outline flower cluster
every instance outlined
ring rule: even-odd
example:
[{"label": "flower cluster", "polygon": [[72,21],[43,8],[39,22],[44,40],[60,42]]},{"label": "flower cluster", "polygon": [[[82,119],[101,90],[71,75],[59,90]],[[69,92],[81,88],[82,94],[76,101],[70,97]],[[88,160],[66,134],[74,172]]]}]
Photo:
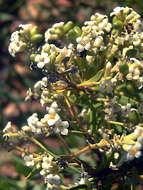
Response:
[{"label": "flower cluster", "polygon": [[20,27],[19,31],[14,32],[11,36],[11,42],[9,46],[9,51],[12,56],[16,56],[14,55],[25,50],[27,45],[28,45],[29,38],[30,34],[30,30],[32,26],[31,24],[21,25],[23,24],[19,25],[19,29]]},{"label": "flower cluster", "polygon": [[43,176],[44,176],[45,180],[46,185],[47,183],[47,189],[49,188],[53,189],[51,188],[56,188],[58,189],[61,182],[60,176],[56,174],[60,171],[59,170],[58,166],[57,166],[55,161],[53,160],[53,156],[49,155],[50,156],[39,155],[41,154],[35,154],[34,156],[31,154],[27,155],[25,155],[24,158],[26,166],[31,167],[36,166],[36,168],[40,168],[40,175]]},{"label": "flower cluster", "polygon": [[139,158],[142,154],[141,150],[143,145],[143,128],[137,125],[136,127],[135,125],[135,129],[134,132],[129,135],[128,134],[125,138],[124,136],[122,143],[123,141],[123,148],[126,152],[125,156],[127,157],[123,156],[125,160],[133,160],[135,158]]},{"label": "flower cluster", "polygon": [[45,114],[44,117],[39,120],[38,118],[38,114],[37,113],[33,113],[27,120],[28,125],[22,127],[22,130],[25,131],[30,131],[37,134],[41,134],[45,132],[48,133],[48,132],[58,134],[67,135],[68,133],[68,129],[69,125],[68,121],[62,121],[58,113],[57,113],[59,109],[58,110],[58,106],[56,102],[53,102],[50,107],[46,107],[46,109],[48,112],[48,114]]},{"label": "flower cluster", "polygon": [[[105,15],[101,15],[103,14],[96,13],[96,14],[91,16],[91,20],[85,22],[83,28],[82,26],[81,36],[77,37],[76,40],[78,44],[77,45],[77,51],[80,52],[84,51],[85,50],[92,50],[95,54],[99,48],[99,50],[104,50],[106,48],[104,43],[104,39],[103,37],[105,32],[110,32],[112,26],[111,23],[108,22],[108,17]],[[87,58],[88,60],[88,57]]]}]

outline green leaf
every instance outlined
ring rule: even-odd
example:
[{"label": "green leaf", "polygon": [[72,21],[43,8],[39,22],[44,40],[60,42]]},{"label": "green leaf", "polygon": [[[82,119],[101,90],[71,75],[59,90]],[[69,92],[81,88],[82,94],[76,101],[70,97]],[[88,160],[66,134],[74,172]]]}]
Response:
[{"label": "green leaf", "polygon": [[131,57],[135,57],[137,53],[137,49],[131,49],[126,52],[126,56]]},{"label": "green leaf", "polygon": [[40,173],[41,168],[37,169],[38,168],[33,168],[31,172],[26,176],[28,178],[26,179],[31,179],[36,175]]},{"label": "green leaf", "polygon": [[115,129],[118,133],[122,133],[123,129],[123,127],[118,125],[116,125]]},{"label": "green leaf", "polygon": [[15,168],[16,171],[20,174],[24,175],[25,177],[29,175],[28,174],[32,171],[32,169],[24,165],[24,161],[18,157],[17,156],[13,156],[13,164]]},{"label": "green leaf", "polygon": [[93,85],[94,83],[100,80],[103,74],[103,69],[102,69],[98,71],[93,77],[88,80],[83,82],[83,83],[76,85],[80,87],[83,86]]},{"label": "green leaf", "polygon": [[125,96],[121,96],[119,100],[119,103],[123,105],[125,105],[129,102],[129,98]]},{"label": "green leaf", "polygon": [[0,183],[0,189],[3,190],[19,190],[19,188],[16,184],[16,181],[15,180],[11,180],[6,178],[0,177],[1,178]]},{"label": "green leaf", "polygon": [[92,82],[96,82],[100,80],[103,74],[103,69],[102,69],[98,71],[93,77],[88,80],[88,81]]}]

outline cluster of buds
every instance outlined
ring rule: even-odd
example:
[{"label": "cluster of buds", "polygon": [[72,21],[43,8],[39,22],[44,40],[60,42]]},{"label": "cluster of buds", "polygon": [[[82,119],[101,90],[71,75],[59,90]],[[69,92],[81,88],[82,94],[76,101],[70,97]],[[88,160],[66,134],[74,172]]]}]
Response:
[{"label": "cluster of buds", "polygon": [[21,24],[20,26],[19,24],[19,30],[15,32],[12,33],[11,37],[10,41],[11,40],[9,47],[9,53],[13,56],[14,56],[18,53],[22,52],[27,49],[28,51],[28,49],[32,51],[33,49],[34,51],[34,44],[35,44],[41,41],[42,39],[42,35],[38,33],[38,29],[35,25],[35,27],[30,24],[26,24],[26,25]]}]

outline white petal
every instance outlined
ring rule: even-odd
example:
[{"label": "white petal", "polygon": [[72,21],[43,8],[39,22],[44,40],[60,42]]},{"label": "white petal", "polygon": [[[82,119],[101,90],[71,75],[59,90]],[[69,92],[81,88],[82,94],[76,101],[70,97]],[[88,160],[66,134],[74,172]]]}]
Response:
[{"label": "white petal", "polygon": [[38,68],[43,68],[45,64],[44,62],[39,62],[37,65]]},{"label": "white petal", "polygon": [[68,121],[64,121],[63,120],[62,125],[64,128],[68,128],[69,126],[69,125]]},{"label": "white petal", "polygon": [[61,131],[62,136],[63,135],[67,135],[68,133],[68,129],[64,129],[62,130]]},{"label": "white petal", "polygon": [[135,155],[136,158],[139,158],[141,155],[142,154],[141,151],[138,151]]},{"label": "white petal", "polygon": [[61,133],[60,132],[60,130],[57,126],[55,129],[54,127],[54,132],[57,134]]},{"label": "white petal", "polygon": [[48,125],[50,126],[54,125],[56,121],[54,120],[56,119],[52,120],[54,119],[50,119],[49,121],[48,119]]}]

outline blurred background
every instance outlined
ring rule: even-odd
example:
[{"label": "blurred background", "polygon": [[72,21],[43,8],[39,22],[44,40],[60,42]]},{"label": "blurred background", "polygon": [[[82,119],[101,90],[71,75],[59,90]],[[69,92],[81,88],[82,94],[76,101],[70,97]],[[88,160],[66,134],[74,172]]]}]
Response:
[{"label": "blurred background", "polygon": [[[15,125],[20,127],[26,122],[26,118],[31,115],[32,111],[40,112],[42,111],[38,103],[36,104],[25,103],[24,99],[26,94],[27,89],[31,87],[37,80],[41,78],[38,74],[31,71],[28,66],[29,60],[25,55],[19,55],[14,58],[10,56],[8,50],[9,40],[12,32],[16,30],[19,24],[25,24],[32,23],[39,26],[40,32],[45,32],[46,29],[53,24],[60,21],[67,21],[71,20],[76,24],[81,24],[84,20],[88,20],[93,13],[98,12],[109,15],[113,8],[117,6],[128,6],[133,8],[139,13],[143,16],[143,0],[75,0],[0,0],[0,129],[1,131],[10,119]],[[27,182],[24,176],[23,170],[19,168],[23,166],[23,164],[18,156],[11,159],[13,153],[5,152],[5,148],[0,144],[0,190],[15,190],[20,188],[24,190],[40,190],[45,187],[41,186],[43,185],[35,184],[32,180]],[[19,167],[15,164],[15,163],[19,163]]]}]

